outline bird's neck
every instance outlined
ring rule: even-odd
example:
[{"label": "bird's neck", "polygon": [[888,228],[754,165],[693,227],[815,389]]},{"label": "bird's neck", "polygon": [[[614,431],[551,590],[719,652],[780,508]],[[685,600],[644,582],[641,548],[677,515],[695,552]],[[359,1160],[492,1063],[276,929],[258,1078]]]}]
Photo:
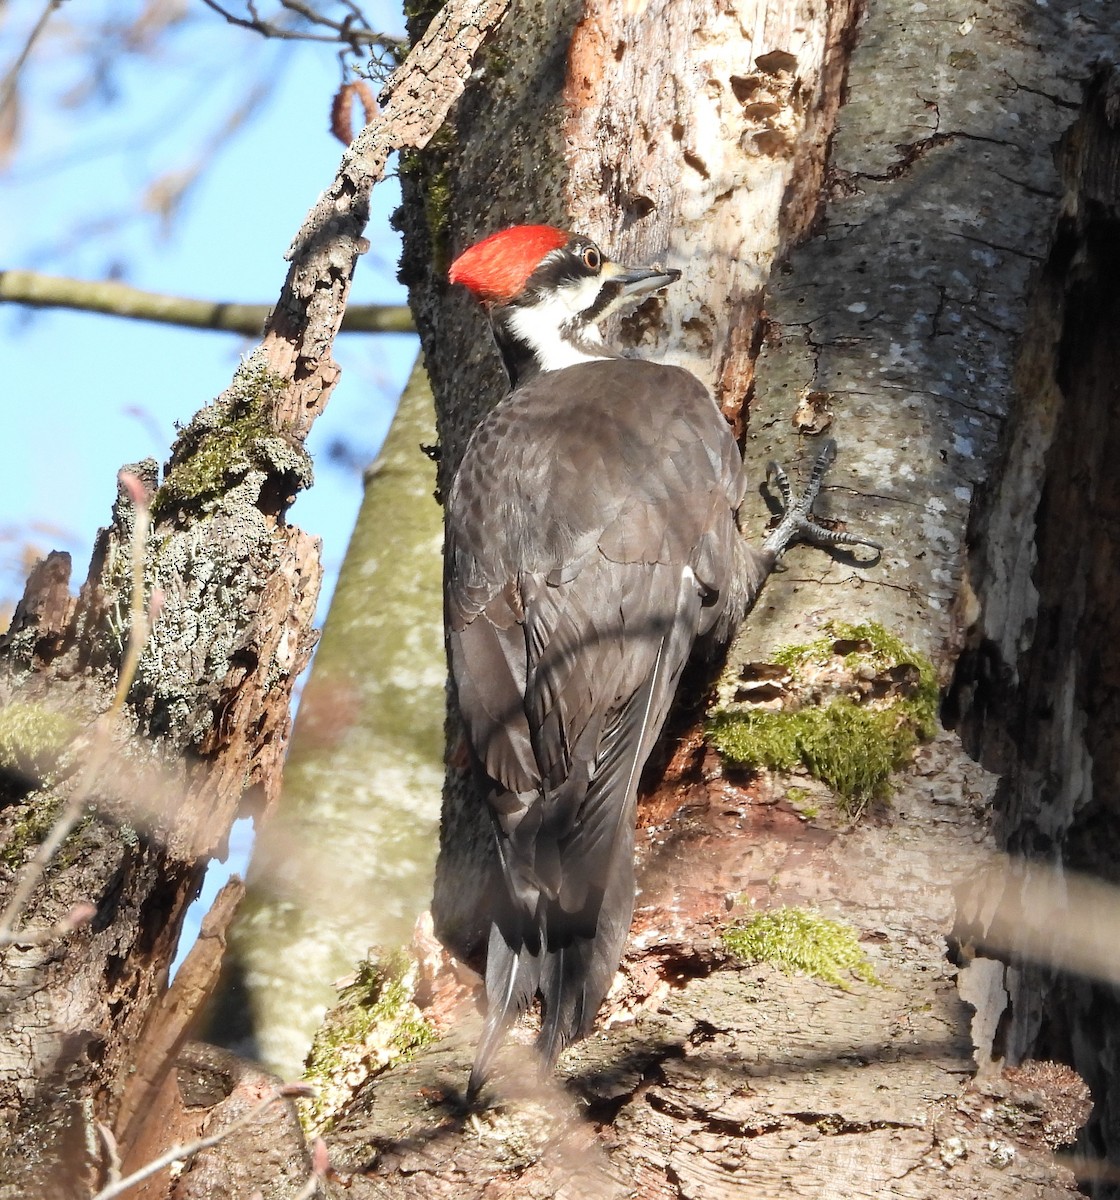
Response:
[{"label": "bird's neck", "polygon": [[491,320],[495,341],[503,360],[512,388],[517,388],[540,373],[558,370],[584,362],[617,356],[603,345],[601,334],[595,326],[552,312],[548,303],[531,306],[510,305],[491,311]]}]

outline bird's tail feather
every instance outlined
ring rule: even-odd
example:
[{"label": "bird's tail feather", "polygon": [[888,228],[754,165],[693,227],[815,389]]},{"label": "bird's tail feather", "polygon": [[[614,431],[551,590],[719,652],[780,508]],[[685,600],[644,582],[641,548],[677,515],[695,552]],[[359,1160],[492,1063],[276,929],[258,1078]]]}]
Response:
[{"label": "bird's tail feather", "polygon": [[541,969],[539,939],[526,939],[523,914],[507,913],[492,923],[487,952],[486,977],[487,1012],[482,1035],[478,1044],[468,1087],[468,1099],[476,1096],[488,1077],[494,1056],[509,1026],[531,1003],[538,989]]},{"label": "bird's tail feather", "polygon": [[634,901],[633,823],[622,827],[605,892],[592,891],[582,914],[563,913],[556,904],[550,905],[548,924],[548,943],[542,955],[539,988],[542,1004],[541,1031],[536,1045],[544,1068],[550,1068],[564,1048],[591,1033],[599,1009],[613,981],[630,926]]}]

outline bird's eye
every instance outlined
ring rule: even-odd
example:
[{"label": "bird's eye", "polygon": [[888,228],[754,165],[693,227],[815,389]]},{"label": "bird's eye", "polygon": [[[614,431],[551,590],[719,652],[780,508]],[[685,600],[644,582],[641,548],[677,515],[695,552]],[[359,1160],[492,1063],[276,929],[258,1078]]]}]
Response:
[{"label": "bird's eye", "polygon": [[601,266],[601,255],[598,249],[593,246],[589,246],[583,252],[583,263],[590,271],[598,271]]}]

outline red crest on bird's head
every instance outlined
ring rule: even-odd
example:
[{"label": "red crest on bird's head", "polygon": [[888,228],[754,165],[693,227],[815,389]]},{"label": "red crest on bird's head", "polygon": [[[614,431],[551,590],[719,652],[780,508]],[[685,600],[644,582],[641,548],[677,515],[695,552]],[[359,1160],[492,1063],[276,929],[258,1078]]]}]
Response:
[{"label": "red crest on bird's head", "polygon": [[499,304],[507,302],[519,294],[529,278],[547,254],[566,245],[570,239],[568,234],[552,226],[540,225],[521,225],[493,234],[465,251],[452,263],[448,276],[450,283],[464,285],[480,300]]}]

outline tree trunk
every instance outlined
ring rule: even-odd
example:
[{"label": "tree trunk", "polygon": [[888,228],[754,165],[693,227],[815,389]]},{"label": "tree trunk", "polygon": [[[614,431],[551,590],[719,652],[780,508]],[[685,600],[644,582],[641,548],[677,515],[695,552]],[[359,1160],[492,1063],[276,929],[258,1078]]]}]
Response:
[{"label": "tree trunk", "polygon": [[[281,520],[285,499],[307,480],[307,460],[298,440],[272,432],[271,405],[284,380],[267,372],[258,354],[244,365],[229,392],[197,416],[180,437],[166,481],[152,496],[157,519],[142,562],[149,596],[157,589],[164,599],[121,715],[111,706],[129,624],[143,618],[129,609],[130,541],[135,509],[122,490],[112,525],[99,536],[88,579],[76,603],[67,595],[69,564],[56,555],[34,573],[3,646],[3,711],[8,724],[24,720],[23,738],[53,727],[58,746],[49,757],[7,774],[4,837],[10,899],[39,841],[68,800],[89,807],[18,920],[24,929],[49,928],[80,902],[94,905],[94,918],[60,942],[16,943],[4,950],[3,1105],[7,1138],[3,1194],[32,1195],[49,1179],[64,1179],[55,1194],[82,1195],[96,1173],[94,1119],[114,1127],[122,1144],[147,1105],[143,1091],[159,1087],[185,1030],[168,1042],[163,1030],[172,1013],[166,978],[185,912],[246,795],[262,815],[275,801],[288,729],[290,690],[313,645],[311,626],[320,575],[317,543]],[[154,484],[154,463],[141,467]],[[214,982],[197,981],[203,997]]]},{"label": "tree trunk", "polygon": [[[912,5],[873,0],[865,12],[782,3],[714,13],[708,5],[520,4],[457,109],[454,128],[409,176],[405,263],[437,400],[446,483],[480,410],[501,395],[502,381],[479,314],[443,283],[448,258],[483,233],[520,220],[552,220],[594,235],[621,258],[661,258],[687,278],[616,331],[625,345],[683,362],[713,385],[726,413],[746,426],[746,460],[759,478],[768,457],[804,467],[825,427],[841,444],[828,495],[835,515],[886,543],[876,567],[801,549],[771,583],[732,653],[719,695],[734,706],[750,695],[800,701],[775,648],[815,642],[832,622],[881,626],[929,657],[946,684],[979,602],[963,578],[966,529],[974,493],[995,471],[1035,274],[1059,212],[1060,189],[1049,147],[1072,121],[1093,62],[1118,51],[1105,4],[1039,8],[1014,1],[915,12]],[[1074,1196],[1074,1176],[1051,1153],[1072,1139],[1085,1111],[1084,1085],[1062,1064],[1028,1061],[1002,1072],[989,1060],[980,974],[959,975],[946,953],[957,882],[975,878],[996,852],[985,826],[995,779],[968,758],[954,734],[940,732],[895,779],[894,797],[855,824],[822,802],[818,781],[733,775],[695,733],[681,727],[640,808],[642,885],[628,959],[595,1037],[565,1056],[558,1087],[533,1084],[526,1054],[515,1047],[505,1059],[514,1102],[465,1123],[456,1107],[479,1024],[460,1011],[461,1031],[366,1085],[331,1133],[336,1165],[351,1174],[349,1196],[617,1195],[670,1196]],[[854,925],[884,987],[854,982],[849,991],[729,961],[720,936],[730,910],[786,903],[814,904]],[[485,824],[464,779],[450,772],[435,896],[437,927],[457,955],[477,960],[484,915]],[[845,638],[834,633],[817,688],[873,694],[890,679],[844,675]],[[745,527],[760,531],[767,512],[752,495]]]},{"label": "tree trunk", "polygon": [[254,846],[247,900],[232,928],[223,999],[211,1022],[214,1039],[257,1057],[285,1077],[298,1077],[324,1011],[335,1001],[334,981],[347,974],[372,946],[393,947],[408,943],[431,894],[443,753],[443,717],[446,672],[441,629],[442,517],[433,495],[435,467],[421,449],[435,441],[433,400],[422,362],[417,360],[385,444],[368,475],[364,497],[300,709],[284,774],[283,803]]}]

